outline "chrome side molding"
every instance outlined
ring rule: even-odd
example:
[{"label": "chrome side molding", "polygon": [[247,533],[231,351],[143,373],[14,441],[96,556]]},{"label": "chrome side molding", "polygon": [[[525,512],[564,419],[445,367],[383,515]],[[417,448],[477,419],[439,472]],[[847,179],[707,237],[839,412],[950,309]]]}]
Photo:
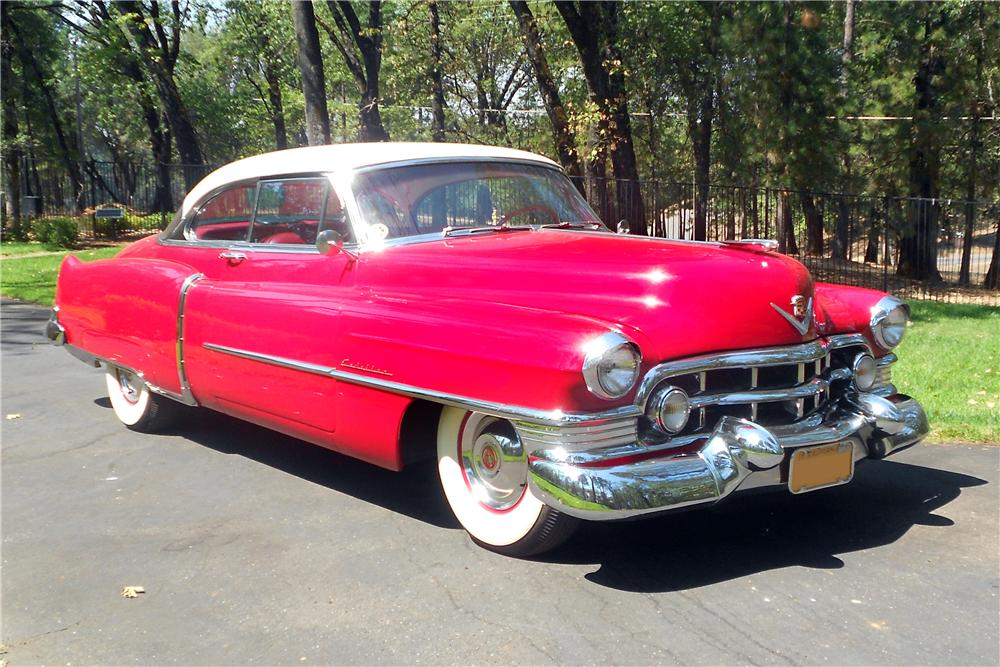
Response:
[{"label": "chrome side molding", "polygon": [[383,390],[402,395],[466,409],[514,421],[525,421],[540,425],[561,426],[599,424],[614,420],[635,419],[640,413],[636,405],[628,405],[597,413],[569,413],[558,410],[543,410],[510,404],[502,404],[418,387],[381,378],[367,376],[341,370],[334,367],[310,363],[206,342],[203,348],[216,352],[293,370],[326,376],[349,383]]}]

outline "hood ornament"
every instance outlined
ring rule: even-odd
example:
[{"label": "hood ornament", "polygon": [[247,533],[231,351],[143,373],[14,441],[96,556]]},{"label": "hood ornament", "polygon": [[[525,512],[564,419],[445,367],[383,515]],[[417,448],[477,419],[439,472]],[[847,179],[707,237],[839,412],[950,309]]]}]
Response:
[{"label": "hood ornament", "polygon": [[770,305],[787,321],[792,325],[799,334],[805,336],[808,332],[813,320],[813,299],[800,295],[796,295],[791,298],[790,303],[792,310],[791,314],[786,311],[772,301]]}]

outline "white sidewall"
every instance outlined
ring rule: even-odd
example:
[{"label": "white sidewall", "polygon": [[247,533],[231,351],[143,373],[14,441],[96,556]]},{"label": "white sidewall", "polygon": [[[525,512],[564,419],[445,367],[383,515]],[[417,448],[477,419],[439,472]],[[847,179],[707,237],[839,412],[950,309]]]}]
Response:
[{"label": "white sidewall", "polygon": [[129,427],[138,423],[146,414],[149,408],[150,392],[144,383],[136,376],[136,384],[140,385],[138,389],[139,393],[138,399],[134,404],[126,399],[122,392],[117,375],[116,370],[109,368],[106,373],[106,381],[109,398],[115,413],[119,420]]},{"label": "white sidewall", "polygon": [[531,494],[527,487],[520,502],[510,509],[500,512],[487,509],[471,493],[458,457],[461,430],[467,411],[458,408],[444,407],[439,424],[437,444],[439,475],[444,492],[452,510],[464,528],[474,537],[480,541],[493,546],[507,546],[515,543],[527,535],[536,523],[544,507],[543,503]]}]

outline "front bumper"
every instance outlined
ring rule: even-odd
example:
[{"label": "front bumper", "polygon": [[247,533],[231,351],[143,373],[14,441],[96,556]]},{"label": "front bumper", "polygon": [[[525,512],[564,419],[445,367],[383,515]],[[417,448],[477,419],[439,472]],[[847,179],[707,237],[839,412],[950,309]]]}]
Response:
[{"label": "front bumper", "polygon": [[863,393],[842,397],[831,410],[790,425],[769,429],[745,419],[722,417],[710,435],[683,448],[665,446],[648,448],[643,455],[622,456],[620,448],[568,452],[562,447],[542,448],[529,452],[529,487],[535,496],[563,513],[590,520],[613,520],[719,501],[737,490],[787,484],[787,459],[795,448],[839,442],[851,442],[855,459],[882,458],[920,441],[928,432],[927,417],[917,400],[897,393],[886,397]]}]

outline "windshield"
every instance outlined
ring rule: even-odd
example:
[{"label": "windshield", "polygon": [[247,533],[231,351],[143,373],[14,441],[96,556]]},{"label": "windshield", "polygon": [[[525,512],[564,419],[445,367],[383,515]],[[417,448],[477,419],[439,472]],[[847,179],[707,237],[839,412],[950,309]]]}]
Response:
[{"label": "windshield", "polygon": [[353,190],[369,240],[389,239],[461,229],[524,226],[582,226],[605,230],[604,226],[568,178],[555,169],[516,163],[476,162],[448,162],[386,168],[360,173],[354,179]]}]

